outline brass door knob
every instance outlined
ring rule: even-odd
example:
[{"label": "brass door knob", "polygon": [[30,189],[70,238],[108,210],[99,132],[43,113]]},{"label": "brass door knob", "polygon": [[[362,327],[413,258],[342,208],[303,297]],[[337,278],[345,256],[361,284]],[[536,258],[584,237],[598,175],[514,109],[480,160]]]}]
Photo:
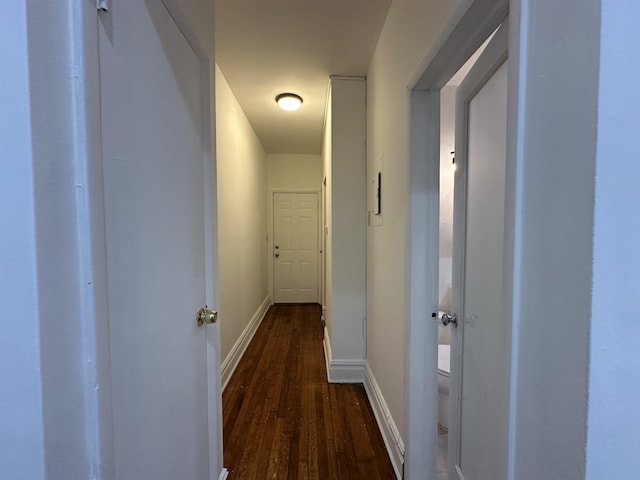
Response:
[{"label": "brass door knob", "polygon": [[200,327],[205,324],[211,324],[216,323],[217,319],[217,311],[212,310],[208,310],[202,307],[197,314],[197,325]]}]

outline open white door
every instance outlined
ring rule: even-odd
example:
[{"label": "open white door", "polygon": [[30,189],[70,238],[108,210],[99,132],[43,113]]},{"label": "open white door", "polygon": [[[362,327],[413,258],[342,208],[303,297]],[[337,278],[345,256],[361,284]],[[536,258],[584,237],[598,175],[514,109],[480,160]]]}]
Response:
[{"label": "open white door", "polygon": [[206,305],[213,306],[215,270],[214,209],[211,176],[208,65],[184,34],[186,25],[179,25],[162,1],[113,2],[111,10],[100,15],[100,69],[107,261],[115,478],[120,479],[217,479],[221,470],[221,436],[217,325],[197,326],[197,311]]},{"label": "open white door", "polygon": [[456,163],[458,167],[455,185],[453,273],[453,312],[457,314],[458,327],[452,329],[452,360],[449,444],[449,479],[496,480],[506,478],[510,332],[503,314],[503,265],[507,97],[507,26],[505,21],[458,89],[456,107]]}]

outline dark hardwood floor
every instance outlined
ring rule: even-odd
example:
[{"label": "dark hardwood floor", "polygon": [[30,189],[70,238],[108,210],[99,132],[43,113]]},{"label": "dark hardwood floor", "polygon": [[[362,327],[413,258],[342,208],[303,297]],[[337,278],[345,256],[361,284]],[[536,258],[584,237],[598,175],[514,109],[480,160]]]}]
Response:
[{"label": "dark hardwood floor", "polygon": [[342,384],[328,384],[324,358],[319,305],[272,305],[223,393],[224,435],[224,465],[229,471],[229,479],[261,478],[276,479],[394,479],[395,475],[386,451],[372,411],[362,385]]}]

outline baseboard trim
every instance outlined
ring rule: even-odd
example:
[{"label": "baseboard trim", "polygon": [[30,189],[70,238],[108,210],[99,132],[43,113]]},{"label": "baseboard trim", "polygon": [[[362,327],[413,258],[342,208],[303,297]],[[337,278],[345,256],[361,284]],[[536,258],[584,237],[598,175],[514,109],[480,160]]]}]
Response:
[{"label": "baseboard trim", "polygon": [[329,383],[364,383],[364,373],[366,361],[358,359],[334,359],[332,355],[330,339],[327,328],[325,326],[323,343],[325,356],[325,361],[327,372],[327,376]]},{"label": "baseboard trim", "polygon": [[228,473],[229,473],[227,469],[225,468],[224,467],[220,473],[218,480],[224,480],[228,477]]},{"label": "baseboard trim", "polygon": [[221,376],[222,392],[225,389],[240,360],[244,354],[257,329],[261,323],[271,304],[271,299],[268,295],[261,304],[225,359],[224,360],[221,367]]},{"label": "baseboard trim", "polygon": [[330,339],[327,327],[325,324],[323,334],[323,346],[325,359],[325,363],[327,378],[330,383],[330,368],[331,356],[332,356],[331,352]]},{"label": "baseboard trim", "polygon": [[397,478],[401,479],[402,477],[405,449],[397,427],[392,417],[388,407],[373,373],[367,362],[364,369],[364,387],[368,397],[393,466]]}]

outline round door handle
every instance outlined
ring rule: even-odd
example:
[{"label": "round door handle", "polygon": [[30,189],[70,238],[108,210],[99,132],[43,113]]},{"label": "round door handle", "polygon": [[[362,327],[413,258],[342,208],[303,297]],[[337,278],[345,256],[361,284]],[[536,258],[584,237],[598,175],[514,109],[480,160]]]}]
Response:
[{"label": "round door handle", "polygon": [[281,255],[279,253],[275,253],[275,257],[277,258]]},{"label": "round door handle", "polygon": [[200,327],[205,324],[211,324],[216,323],[217,319],[217,311],[209,310],[202,308],[197,312],[197,325]]},{"label": "round door handle", "polygon": [[451,324],[455,327],[459,326],[458,325],[458,323],[457,314],[451,315],[444,313],[443,314],[441,318],[441,321],[444,326],[449,326],[447,325]]}]

